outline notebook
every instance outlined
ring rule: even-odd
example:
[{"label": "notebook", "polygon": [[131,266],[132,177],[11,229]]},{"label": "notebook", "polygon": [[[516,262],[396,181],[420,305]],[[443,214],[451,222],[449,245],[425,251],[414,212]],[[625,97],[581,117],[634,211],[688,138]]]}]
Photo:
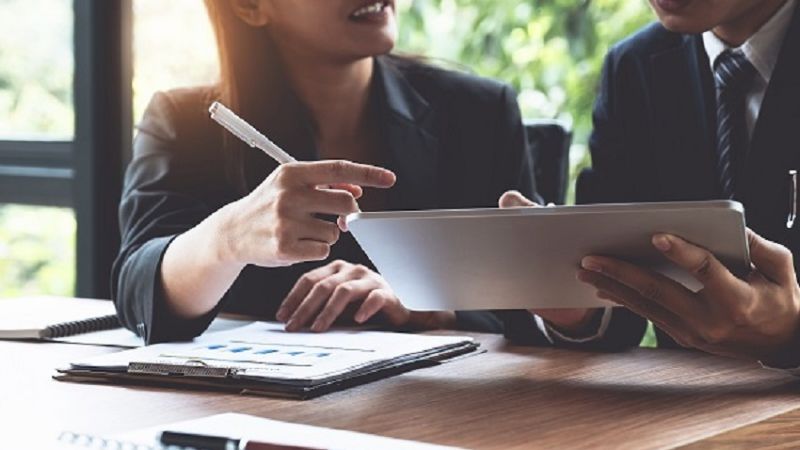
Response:
[{"label": "notebook", "polygon": [[64,381],[118,383],[152,385],[189,386],[287,398],[306,399],[407,371],[439,364],[442,360],[474,351],[478,346],[471,337],[368,331],[341,330],[324,333],[287,333],[280,323],[254,322],[231,330],[207,333],[190,342],[166,343],[98,356],[74,362],[69,367],[59,370],[55,378]]},{"label": "notebook", "polygon": [[[61,433],[58,450],[75,450],[83,448],[104,449],[167,450],[157,442],[161,431],[173,431],[245,439],[272,444],[275,449],[289,448],[320,449],[336,450],[340,449],[355,450],[371,450],[375,449],[392,450],[451,450],[455,448],[396,439],[349,431],[332,429],[284,422],[235,413],[226,413],[178,423],[131,432],[109,437],[103,437],[69,432]],[[180,450],[171,446],[170,450]]]},{"label": "notebook", "polygon": [[12,340],[16,339],[51,340],[56,340],[93,332],[116,329],[121,327],[112,302],[103,300],[81,299],[54,297],[31,297],[27,298],[0,299],[0,339]]}]

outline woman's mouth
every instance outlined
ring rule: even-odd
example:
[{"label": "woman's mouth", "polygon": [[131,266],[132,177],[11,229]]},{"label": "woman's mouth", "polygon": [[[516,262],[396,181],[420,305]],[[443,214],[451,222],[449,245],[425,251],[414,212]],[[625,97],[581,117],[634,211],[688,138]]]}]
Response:
[{"label": "woman's mouth", "polygon": [[371,23],[376,22],[382,22],[387,19],[391,11],[392,5],[392,1],[388,0],[377,0],[366,4],[356,10],[349,16],[350,20],[361,22],[367,22]]},{"label": "woman's mouth", "polygon": [[691,0],[656,0],[657,7],[666,12],[672,14],[679,13],[680,11],[691,3]]}]

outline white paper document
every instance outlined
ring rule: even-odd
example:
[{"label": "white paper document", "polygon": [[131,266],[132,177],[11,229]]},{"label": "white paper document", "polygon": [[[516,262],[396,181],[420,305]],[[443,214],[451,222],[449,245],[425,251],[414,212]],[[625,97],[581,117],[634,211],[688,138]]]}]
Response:
[{"label": "white paper document", "polygon": [[[396,439],[361,433],[276,421],[243,414],[227,413],[203,418],[124,434],[107,439],[66,433],[62,436],[62,449],[87,448],[133,448],[145,450],[160,450],[165,449],[158,442],[158,437],[162,431],[169,431],[226,437],[267,443],[279,446],[289,446],[313,449],[346,450],[446,450],[454,448]],[[74,440],[76,445],[68,444]]]},{"label": "white paper document", "polygon": [[227,376],[243,379],[265,380],[295,384],[312,384],[336,378],[349,373],[365,370],[389,362],[401,362],[405,359],[415,359],[450,348],[472,343],[472,338],[459,336],[438,336],[370,331],[332,331],[325,333],[287,333],[279,323],[255,322],[249,325],[230,330],[205,334],[190,342],[159,344],[74,362],[71,367],[79,369],[129,371],[136,367],[158,373],[169,373],[179,367],[189,367],[205,370],[225,369],[230,371]]}]

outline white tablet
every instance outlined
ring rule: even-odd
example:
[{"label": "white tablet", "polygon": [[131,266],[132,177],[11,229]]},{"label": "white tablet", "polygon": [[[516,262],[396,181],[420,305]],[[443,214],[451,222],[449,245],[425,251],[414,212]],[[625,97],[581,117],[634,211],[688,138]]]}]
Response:
[{"label": "white tablet", "polygon": [[727,201],[592,205],[538,208],[359,213],[348,216],[347,223],[355,238],[407,308],[414,310],[460,310],[594,307],[610,305],[595,297],[594,289],[575,279],[581,260],[586,255],[611,256],[644,265],[674,278],[694,290],[701,287],[689,274],[668,262],[651,244],[651,237],[658,233],[673,233],[710,250],[734,273],[741,277],[751,271],[743,208],[740,203]]}]

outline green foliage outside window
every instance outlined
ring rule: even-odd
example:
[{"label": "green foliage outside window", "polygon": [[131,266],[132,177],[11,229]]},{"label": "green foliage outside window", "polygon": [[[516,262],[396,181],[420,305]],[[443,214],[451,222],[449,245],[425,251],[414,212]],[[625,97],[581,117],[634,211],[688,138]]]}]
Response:
[{"label": "green foliage outside window", "polygon": [[0,139],[37,139],[43,137],[47,139],[69,139],[73,133],[74,123],[72,103],[72,90],[73,72],[71,0],[0,0],[0,92]]},{"label": "green foliage outside window", "polygon": [[585,147],[591,127],[591,113],[604,57],[611,46],[653,20],[654,16],[646,0],[414,0],[400,3],[400,49],[455,63],[479,75],[498,79],[510,84],[517,90],[523,115],[527,118],[550,118],[561,119],[572,125],[575,135],[572,159],[574,177],[579,169],[588,166],[590,161]]},{"label": "green foliage outside window", "polygon": [[71,210],[62,208],[48,208],[13,205],[0,205],[0,298],[17,296],[45,294],[70,296],[74,294],[75,274],[75,219]]}]

